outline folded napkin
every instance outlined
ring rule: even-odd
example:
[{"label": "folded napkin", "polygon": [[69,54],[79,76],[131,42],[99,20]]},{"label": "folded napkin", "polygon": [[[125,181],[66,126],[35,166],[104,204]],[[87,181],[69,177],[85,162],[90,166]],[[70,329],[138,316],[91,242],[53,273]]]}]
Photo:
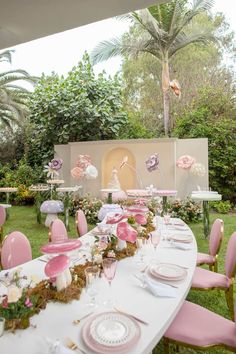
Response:
[{"label": "folded napkin", "polygon": [[188,243],[183,243],[172,241],[170,243],[170,247],[176,248],[177,249],[186,250],[190,250],[192,249],[192,245]]},{"label": "folded napkin", "polygon": [[72,350],[63,346],[59,340],[55,341],[52,340],[48,338],[45,338],[45,340],[47,348],[47,354],[72,354],[73,352]]},{"label": "folded napkin", "polygon": [[163,297],[168,297],[173,298],[177,296],[177,289],[174,288],[169,285],[155,281],[151,279],[145,274],[144,277],[144,282],[146,286],[146,287],[154,296]]}]

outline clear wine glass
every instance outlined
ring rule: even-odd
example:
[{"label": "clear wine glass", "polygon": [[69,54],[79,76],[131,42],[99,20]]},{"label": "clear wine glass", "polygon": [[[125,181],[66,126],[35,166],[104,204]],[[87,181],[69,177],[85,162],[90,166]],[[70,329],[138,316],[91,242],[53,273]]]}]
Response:
[{"label": "clear wine glass", "polygon": [[[103,269],[104,275],[106,278],[108,282],[110,290],[110,293],[112,290],[111,286],[112,280],[113,280],[116,273],[117,264],[117,260],[114,258],[104,258],[102,262]],[[105,302],[106,305],[114,306],[113,305],[114,302],[111,294],[111,298],[106,301]]]},{"label": "clear wine glass", "polygon": [[97,266],[90,266],[85,269],[86,281],[86,286],[87,294],[88,294],[90,298],[87,304],[87,306],[89,306],[95,308],[98,306],[96,299],[96,295],[98,294],[97,283],[100,273],[100,268]]},{"label": "clear wine glass", "polygon": [[139,262],[144,262],[145,250],[146,252],[145,248],[147,245],[147,239],[144,237],[137,237],[136,242],[137,250],[137,254],[139,257]]}]

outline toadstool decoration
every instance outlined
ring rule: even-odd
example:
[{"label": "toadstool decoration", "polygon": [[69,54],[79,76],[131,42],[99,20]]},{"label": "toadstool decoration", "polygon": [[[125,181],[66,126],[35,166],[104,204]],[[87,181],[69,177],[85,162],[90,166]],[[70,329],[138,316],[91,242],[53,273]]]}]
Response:
[{"label": "toadstool decoration", "polygon": [[72,277],[69,269],[70,259],[68,256],[64,255],[59,255],[49,260],[45,267],[45,274],[51,279],[52,279],[56,278],[54,284],[56,285],[57,291],[60,291],[66,288],[70,285],[72,281]]},{"label": "toadstool decoration", "polygon": [[64,208],[64,206],[62,202],[58,200],[49,200],[43,202],[40,208],[41,213],[46,213],[47,215],[45,222],[45,226],[48,227],[49,227],[54,220],[57,219],[57,213],[59,213],[63,212]]}]

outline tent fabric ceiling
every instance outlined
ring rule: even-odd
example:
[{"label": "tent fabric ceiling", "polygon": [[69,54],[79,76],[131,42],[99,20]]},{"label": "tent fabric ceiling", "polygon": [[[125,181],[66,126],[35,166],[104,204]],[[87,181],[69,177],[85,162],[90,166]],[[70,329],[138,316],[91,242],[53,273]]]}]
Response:
[{"label": "tent fabric ceiling", "polygon": [[135,10],[147,7],[153,4],[162,3],[170,0],[0,0],[0,50],[9,47],[32,40],[50,35],[91,23]]}]

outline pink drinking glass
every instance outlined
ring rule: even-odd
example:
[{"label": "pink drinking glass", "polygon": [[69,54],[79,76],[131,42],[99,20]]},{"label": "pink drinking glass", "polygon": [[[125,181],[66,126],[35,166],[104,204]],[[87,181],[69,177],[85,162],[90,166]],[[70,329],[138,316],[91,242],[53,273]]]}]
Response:
[{"label": "pink drinking glass", "polygon": [[[103,267],[103,271],[106,278],[108,280],[110,291],[111,293],[111,283],[116,273],[117,264],[117,260],[113,258],[104,258],[102,263]],[[113,302],[112,296],[111,298],[106,301],[105,300],[105,305],[112,306],[114,305],[114,300]]]},{"label": "pink drinking glass", "polygon": [[153,233],[152,231],[150,235],[151,237],[151,241],[154,247],[156,253],[157,245],[159,244],[160,240],[160,233],[157,231],[153,231]]}]

